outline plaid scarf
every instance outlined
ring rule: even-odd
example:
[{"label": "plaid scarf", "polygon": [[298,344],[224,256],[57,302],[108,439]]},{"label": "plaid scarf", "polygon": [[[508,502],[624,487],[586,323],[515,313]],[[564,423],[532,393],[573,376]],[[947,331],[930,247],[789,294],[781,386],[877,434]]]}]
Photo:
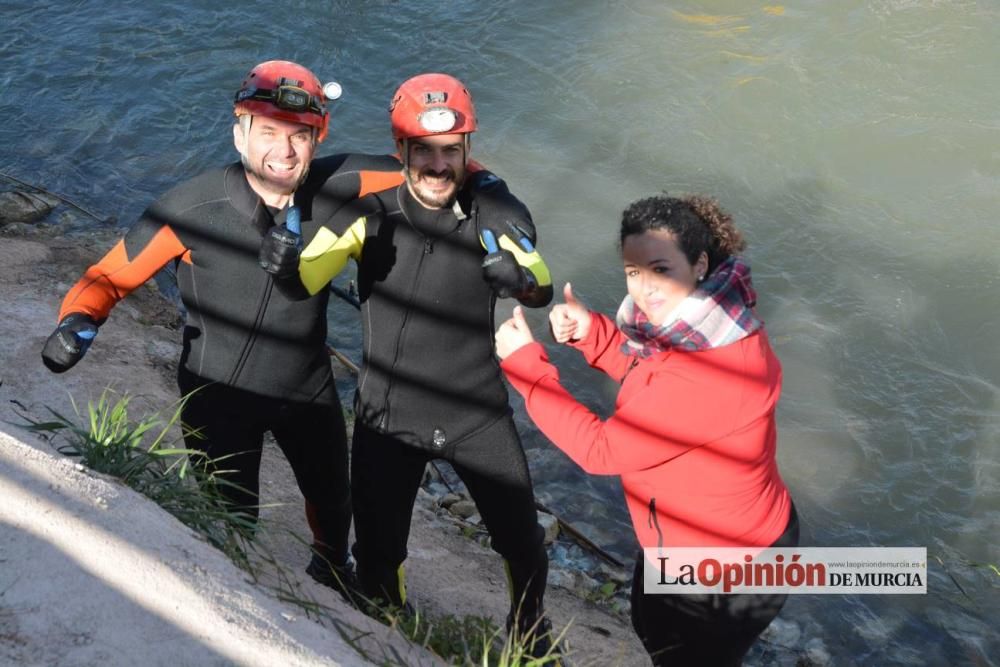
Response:
[{"label": "plaid scarf", "polygon": [[749,266],[740,257],[732,256],[721,264],[686,298],[669,315],[666,323],[658,327],[651,324],[630,296],[626,296],[617,312],[616,324],[629,340],[621,346],[622,353],[643,358],[670,348],[688,351],[701,351],[724,346],[745,338],[764,325],[752,309],[756,302],[756,295],[751,283]]}]

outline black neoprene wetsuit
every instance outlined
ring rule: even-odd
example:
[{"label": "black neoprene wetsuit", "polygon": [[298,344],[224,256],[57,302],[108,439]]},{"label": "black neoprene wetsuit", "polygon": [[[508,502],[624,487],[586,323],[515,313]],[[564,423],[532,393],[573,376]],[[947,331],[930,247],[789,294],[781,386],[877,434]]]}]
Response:
[{"label": "black neoprene wetsuit", "polygon": [[[448,460],[465,483],[491,536],[493,548],[506,559],[514,605],[522,604],[521,617],[530,623],[541,612],[547,569],[542,528],[538,525],[530,476],[493,349],[495,295],[483,278],[483,252],[474,218],[458,218],[453,208],[433,210],[421,206],[404,185],[368,197],[363,247],[357,267],[364,336],[364,363],[356,397],[356,420],[352,449],[352,467],[359,576],[369,595],[384,595],[397,605],[405,598],[397,572],[405,558],[412,506],[427,462],[435,457]],[[463,211],[468,211],[475,178],[458,195]],[[533,242],[536,234],[527,214],[519,223]]]},{"label": "black neoprene wetsuit", "polygon": [[[351,510],[347,467],[346,434],[326,347],[328,290],[304,299],[287,296],[257,262],[264,232],[283,221],[285,212],[267,208],[250,186],[241,163],[202,174],[170,190],[149,207],[121,241],[72,288],[63,303],[59,319],[77,311],[103,323],[115,304],[172,261],[186,314],[178,381],[183,395],[198,389],[183,408],[182,418],[189,427],[200,430],[202,437],[187,436],[186,446],[207,452],[208,457],[230,456],[221,465],[246,492],[223,488],[230,501],[256,517],[259,465],[264,431],[271,431],[294,469],[316,540],[337,563],[346,559]],[[370,189],[401,181],[400,164],[390,156],[358,156],[343,155],[313,160],[309,177],[296,194],[306,237],[345,203]]]}]

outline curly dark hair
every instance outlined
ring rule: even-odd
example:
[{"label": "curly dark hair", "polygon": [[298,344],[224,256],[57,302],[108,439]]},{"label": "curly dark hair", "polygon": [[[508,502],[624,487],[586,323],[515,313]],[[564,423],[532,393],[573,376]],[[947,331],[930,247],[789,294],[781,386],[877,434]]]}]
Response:
[{"label": "curly dark hair", "polygon": [[622,214],[620,241],[622,245],[628,236],[658,229],[666,229],[676,236],[680,248],[692,265],[697,261],[702,252],[706,252],[709,262],[708,273],[730,256],[742,252],[747,246],[742,234],[734,225],[731,216],[723,210],[715,199],[696,195],[678,198],[664,194],[638,200],[629,205]]}]

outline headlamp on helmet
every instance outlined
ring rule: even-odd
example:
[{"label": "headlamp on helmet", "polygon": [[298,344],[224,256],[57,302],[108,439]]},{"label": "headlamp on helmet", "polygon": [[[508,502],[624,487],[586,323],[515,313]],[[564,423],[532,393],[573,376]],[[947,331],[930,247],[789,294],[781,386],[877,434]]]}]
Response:
[{"label": "headlamp on helmet", "polygon": [[432,107],[420,113],[418,117],[421,127],[430,133],[446,133],[453,129],[457,123],[458,117],[457,113],[452,109],[445,107]]},{"label": "headlamp on helmet", "polygon": [[238,91],[234,103],[244,102],[250,100],[255,100],[269,102],[280,109],[295,113],[314,113],[325,116],[325,110],[322,100],[310,94],[300,86],[289,83],[282,79],[276,89],[264,89],[252,87]]}]

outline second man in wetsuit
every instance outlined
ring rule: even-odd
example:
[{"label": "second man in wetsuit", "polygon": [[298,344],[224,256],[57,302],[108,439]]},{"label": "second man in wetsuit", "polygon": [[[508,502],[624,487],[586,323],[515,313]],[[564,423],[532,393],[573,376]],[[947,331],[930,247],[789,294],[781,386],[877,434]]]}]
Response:
[{"label": "second man in wetsuit", "polygon": [[535,229],[527,210],[497,177],[469,163],[470,134],[478,128],[471,96],[463,84],[447,74],[423,74],[403,83],[393,97],[390,110],[393,135],[403,161],[405,183],[371,195],[342,211],[308,239],[301,254],[275,234],[265,240],[261,253],[274,272],[293,265],[309,293],[320,293],[352,257],[357,263],[364,336],[364,362],[358,385],[351,465],[358,571],[365,594],[401,607],[407,604],[403,570],[413,505],[428,461],[439,458],[449,461],[468,489],[508,573],[511,604],[507,628],[526,639],[540,638],[531,653],[546,651],[549,626],[542,605],[548,567],[527,464],[493,350],[493,309],[497,297],[514,297],[529,307],[546,306],[553,292],[548,270],[535,248]]}]

